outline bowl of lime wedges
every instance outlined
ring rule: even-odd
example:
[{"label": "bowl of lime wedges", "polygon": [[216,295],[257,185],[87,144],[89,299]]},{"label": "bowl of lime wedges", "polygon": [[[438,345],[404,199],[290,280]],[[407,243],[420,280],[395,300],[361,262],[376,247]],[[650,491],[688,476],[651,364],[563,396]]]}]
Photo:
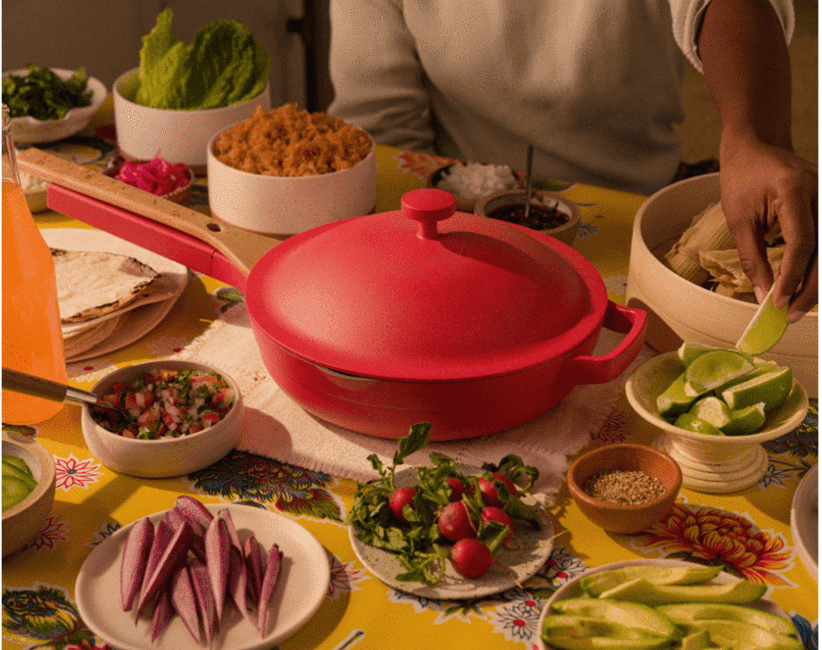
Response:
[{"label": "bowl of lime wedges", "polygon": [[56,475],[54,459],[50,452],[39,443],[26,437],[4,431],[2,435],[2,473],[3,495],[2,530],[2,554],[3,558],[21,549],[41,531],[52,508],[56,485]]},{"label": "bowl of lime wedges", "polygon": [[702,492],[723,493],[743,490],[755,484],[767,470],[767,456],[761,443],[778,438],[799,426],[808,412],[809,401],[807,392],[794,376],[790,368],[731,349],[716,348],[698,343],[684,342],[678,350],[653,357],[638,368],[626,382],[626,396],[633,409],[645,420],[661,431],[653,445],[672,456],[681,466],[684,486]]}]

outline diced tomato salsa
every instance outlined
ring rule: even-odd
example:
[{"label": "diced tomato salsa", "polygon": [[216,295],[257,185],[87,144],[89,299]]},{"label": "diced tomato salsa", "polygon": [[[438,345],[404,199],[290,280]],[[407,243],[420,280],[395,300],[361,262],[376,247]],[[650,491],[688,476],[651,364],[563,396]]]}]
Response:
[{"label": "diced tomato salsa", "polygon": [[128,418],[110,409],[95,407],[90,408],[92,416],[97,423],[108,430],[126,437],[142,439],[157,439],[182,436],[204,430],[222,420],[234,404],[236,397],[235,392],[218,373],[205,373],[195,369],[180,371],[165,369],[159,369],[144,374],[130,383],[114,383],[111,392],[100,399],[128,412]]}]

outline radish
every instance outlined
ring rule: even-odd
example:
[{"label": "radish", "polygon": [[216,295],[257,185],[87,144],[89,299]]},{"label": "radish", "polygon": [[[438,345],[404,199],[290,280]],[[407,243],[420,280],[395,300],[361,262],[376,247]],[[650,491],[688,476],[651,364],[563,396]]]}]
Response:
[{"label": "radish", "polygon": [[477,521],[469,512],[467,507],[463,501],[452,502],[443,507],[440,512],[437,521],[438,527],[443,536],[450,541],[455,542],[465,538],[475,538],[477,534]]},{"label": "radish", "polygon": [[163,632],[167,626],[174,612],[168,589],[160,595],[152,618],[151,639],[153,643]]},{"label": "radish", "polygon": [[245,565],[248,576],[248,590],[251,597],[255,602],[259,600],[264,572],[263,548],[252,534],[246,540],[244,547],[244,555]]},{"label": "radish", "polygon": [[416,489],[411,486],[405,486],[397,489],[393,492],[389,500],[389,508],[396,519],[402,523],[408,523],[408,521],[403,513],[404,506],[407,504],[413,508],[413,500],[416,494]]},{"label": "radish", "polygon": [[206,640],[210,645],[218,627],[218,622],[216,614],[216,609],[215,596],[211,588],[210,584],[208,568],[200,561],[196,559],[189,564],[189,570],[194,593],[197,604],[197,609],[205,631]]},{"label": "radish", "polygon": [[277,544],[273,544],[267,559],[258,604],[258,628],[259,632],[263,637],[265,634],[266,626],[269,608],[274,592],[278,586],[281,573],[283,556]]},{"label": "radish", "polygon": [[[187,495],[180,495],[175,502],[174,508],[190,522],[194,522],[200,525],[199,533],[203,533],[210,523],[214,516],[199,500]],[[195,532],[198,532],[195,525]]]},{"label": "radish", "polygon": [[227,509],[222,509],[218,514],[218,518],[223,519],[227,527],[231,544],[239,550],[242,550],[242,545],[240,541],[232,518],[231,511]]},{"label": "radish", "polygon": [[504,544],[507,548],[509,546],[513,535],[513,527],[512,520],[505,511],[498,507],[492,506],[486,506],[481,511],[481,518],[483,522],[495,521],[508,526],[509,528],[509,532],[505,539]]},{"label": "radish", "polygon": [[493,555],[487,546],[479,540],[471,538],[465,538],[456,542],[452,548],[450,556],[453,564],[457,572],[464,577],[472,579],[477,578],[487,573],[493,563]]},{"label": "radish", "polygon": [[460,501],[462,497],[465,492],[465,485],[460,479],[452,477],[447,479],[448,484],[451,488],[451,492],[450,501]]},{"label": "radish", "polygon": [[488,506],[502,507],[504,505],[498,496],[498,486],[500,483],[504,484],[512,495],[517,496],[518,491],[514,483],[506,476],[497,472],[493,472],[490,477],[483,477],[479,479],[479,487],[484,503]]},{"label": "radish", "polygon": [[183,564],[173,575],[171,581],[171,601],[174,609],[182,619],[189,632],[199,645],[201,638],[196,597],[194,591],[188,566]]},{"label": "radish", "polygon": [[149,557],[153,543],[155,530],[153,525],[149,518],[145,517],[134,524],[129,532],[123,549],[120,574],[121,588],[121,600],[124,611],[129,611],[138,594],[143,581],[146,563]]},{"label": "radish", "polygon": [[162,588],[173,573],[180,565],[184,563],[194,535],[188,524],[184,524],[175,532],[157,563],[152,572],[145,577],[143,585],[137,604],[137,611],[139,615],[148,600],[156,594]]},{"label": "radish", "polygon": [[223,607],[228,579],[229,565],[229,551],[231,547],[231,543],[227,525],[225,520],[219,517],[213,519],[206,530],[204,540],[206,562],[210,583],[214,598],[217,620],[222,617]]},{"label": "radish", "polygon": [[247,594],[249,590],[248,581],[248,575],[242,553],[232,546],[230,550],[229,569],[229,581],[228,586],[229,594],[235,604],[245,618],[256,628],[258,623],[252,616],[248,605]]}]

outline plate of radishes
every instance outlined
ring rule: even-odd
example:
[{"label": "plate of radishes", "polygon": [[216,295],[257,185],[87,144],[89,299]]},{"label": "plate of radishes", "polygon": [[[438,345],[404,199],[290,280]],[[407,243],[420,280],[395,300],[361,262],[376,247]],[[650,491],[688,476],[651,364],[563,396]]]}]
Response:
[{"label": "plate of radishes", "polygon": [[378,578],[391,587],[422,597],[438,599],[474,599],[494,594],[520,585],[538,572],[550,556],[554,536],[551,518],[526,488],[538,477],[537,469],[524,465],[518,457],[509,454],[496,465],[488,464],[481,468],[458,464],[443,454],[431,453],[431,465],[397,469],[404,457],[425,447],[429,440],[427,423],[413,425],[408,435],[398,441],[399,448],[390,467],[385,467],[376,456],[368,456],[380,477],[358,486],[347,520],[351,544],[359,560]]},{"label": "plate of radishes", "polygon": [[203,504],[186,494],[178,498],[173,508],[139,519],[117,531],[93,550],[81,568],[74,589],[80,617],[97,636],[120,650],[140,650],[147,647],[184,650],[201,648],[243,650],[269,649],[298,630],[318,609],[326,595],[330,579],[329,561],[323,547],[309,531],[289,518],[255,506],[232,504]]}]

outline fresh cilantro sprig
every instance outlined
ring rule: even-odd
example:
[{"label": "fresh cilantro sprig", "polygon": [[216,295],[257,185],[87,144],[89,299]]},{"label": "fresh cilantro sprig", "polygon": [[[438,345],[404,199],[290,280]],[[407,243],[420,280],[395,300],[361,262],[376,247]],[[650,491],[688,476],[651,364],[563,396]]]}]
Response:
[{"label": "fresh cilantro sprig", "polygon": [[[358,485],[346,523],[354,527],[357,539],[366,544],[395,554],[405,570],[396,576],[397,581],[421,582],[432,586],[442,580],[450,551],[439,531],[437,517],[439,510],[451,502],[452,490],[448,478],[457,478],[466,487],[461,499],[477,524],[477,537],[487,545],[493,554],[502,546],[510,531],[509,526],[495,521],[483,522],[480,514],[484,505],[479,485],[480,476],[468,476],[459,471],[456,462],[444,454],[433,452],[430,456],[431,466],[418,466],[413,507],[407,503],[403,510],[408,525],[400,525],[393,516],[389,507],[389,500],[396,489],[395,472],[408,456],[425,448],[430,442],[430,423],[412,425],[407,436],[400,438],[390,466],[386,466],[375,453],[367,457],[379,477]],[[527,490],[538,477],[538,469],[525,465],[519,457],[509,454],[496,465],[488,464],[482,466],[489,473],[498,471],[514,479],[527,477]],[[502,501],[504,510],[511,518],[527,521],[537,530],[541,523],[528,506],[501,484],[496,495]]]}]

